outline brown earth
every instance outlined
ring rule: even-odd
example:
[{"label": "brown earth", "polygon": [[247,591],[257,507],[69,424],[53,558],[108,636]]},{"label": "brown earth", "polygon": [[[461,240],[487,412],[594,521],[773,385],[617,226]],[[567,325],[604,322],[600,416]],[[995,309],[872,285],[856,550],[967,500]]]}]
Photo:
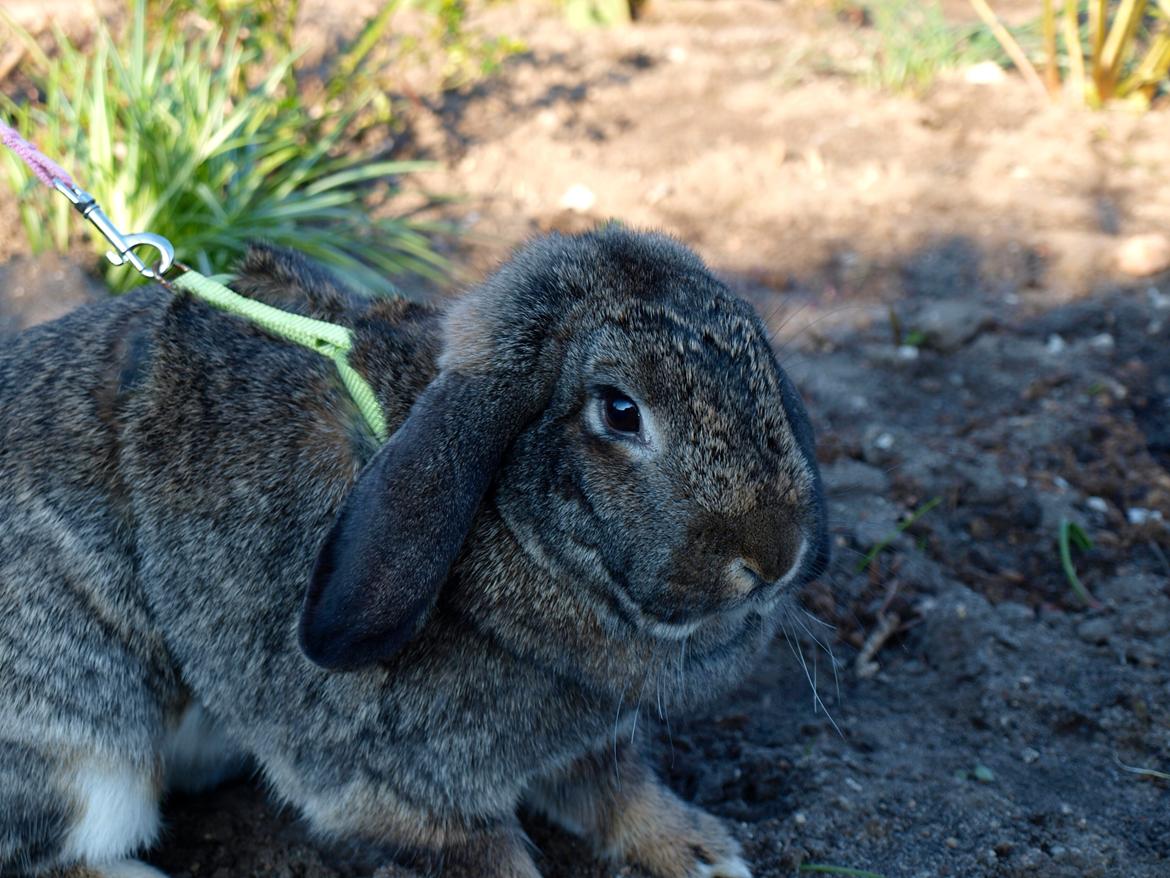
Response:
[{"label": "brown earth", "polygon": [[[660,0],[647,19],[629,28],[576,33],[553,11],[500,4],[483,15],[483,26],[524,39],[529,48],[494,80],[440,101],[417,100],[403,150],[439,161],[425,187],[464,196],[440,214],[467,230],[455,254],[472,279],[527,235],[550,229],[583,229],[608,218],[665,229],[689,242],[766,317],[819,430],[836,543],[832,570],[804,592],[788,628],[752,679],[701,717],[670,717],[653,736],[654,757],[675,790],[730,820],[761,878],[795,875],[802,864],[847,866],[891,876],[1158,876],[1170,874],[1170,782],[1170,744],[1170,271],[1136,280],[1116,271],[1117,248],[1130,234],[1170,232],[1170,112],[1098,114],[1039,104],[1017,79],[982,87],[948,75],[920,98],[884,95],[865,83],[875,35],[818,4],[751,0]],[[252,784],[242,783],[209,796],[167,803],[168,833],[153,860],[175,876],[308,876],[409,875],[372,850],[324,847]],[[574,840],[536,820],[528,822],[548,878],[615,875]],[[1081,525],[1095,546],[1073,558],[1095,605],[1086,607],[1070,589],[1055,542],[1064,519]],[[20,257],[0,266],[0,291],[25,286],[35,269]],[[45,317],[10,306],[0,316],[14,325]],[[318,28],[335,21],[310,8]]]}]

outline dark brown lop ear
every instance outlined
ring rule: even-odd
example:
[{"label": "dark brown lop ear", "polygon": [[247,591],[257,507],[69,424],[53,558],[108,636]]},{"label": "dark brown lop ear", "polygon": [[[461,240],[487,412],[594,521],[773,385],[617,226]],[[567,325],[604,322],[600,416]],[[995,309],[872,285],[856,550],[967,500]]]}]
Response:
[{"label": "dark brown lop ear", "polygon": [[390,658],[408,641],[432,606],[469,531],[476,512],[507,449],[533,415],[533,390],[486,377],[443,372],[418,398],[405,421],[361,473],[320,550],[305,600],[299,626],[300,645],[309,659],[326,669],[351,669]]}]

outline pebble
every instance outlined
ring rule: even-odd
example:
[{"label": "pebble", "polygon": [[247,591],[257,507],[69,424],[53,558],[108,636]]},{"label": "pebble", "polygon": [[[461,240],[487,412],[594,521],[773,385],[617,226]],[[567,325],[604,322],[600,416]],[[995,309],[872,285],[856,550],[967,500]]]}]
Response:
[{"label": "pebble", "polygon": [[569,187],[560,200],[560,207],[579,213],[584,213],[590,210],[596,203],[597,199],[595,193],[588,187],[579,183]]},{"label": "pebble", "polygon": [[1132,276],[1144,277],[1170,269],[1170,237],[1160,233],[1147,233],[1133,236],[1125,240],[1119,247],[1117,253],[1118,266],[1121,271]]},{"label": "pebble", "polygon": [[995,323],[994,315],[984,306],[976,302],[964,300],[943,300],[931,302],[923,306],[913,318],[913,325],[923,336],[922,346],[946,353],[955,352]]},{"label": "pebble", "polygon": [[1025,747],[1020,754],[1020,758],[1027,764],[1031,764],[1037,761],[1041,755],[1039,751],[1031,747]]},{"label": "pebble", "polygon": [[998,85],[1006,81],[1007,75],[1001,66],[993,60],[988,60],[969,66],[963,73],[963,80],[971,85],[988,86]]},{"label": "pebble", "polygon": [[1088,508],[1101,513],[1106,513],[1109,507],[1107,501],[1100,497],[1092,496],[1085,501]]},{"label": "pebble", "polygon": [[853,493],[873,495],[883,495],[889,490],[890,480],[885,470],[850,458],[844,458],[822,467],[822,478],[831,491],[837,493]]},{"label": "pebble", "polygon": [[1114,632],[1114,625],[1110,620],[1103,618],[1093,618],[1085,621],[1078,625],[1076,630],[1080,639],[1088,643],[1097,644],[1106,643]]},{"label": "pebble", "polygon": [[1114,349],[1115,345],[1115,338],[1109,333],[1102,333],[1093,337],[1088,341],[1091,348],[1102,351],[1110,351]]},{"label": "pebble", "polygon": [[1055,355],[1062,353],[1068,347],[1063,337],[1058,334],[1051,334],[1046,341],[1045,349],[1048,354]]},{"label": "pebble", "polygon": [[1161,510],[1154,510],[1138,507],[1131,507],[1126,511],[1127,519],[1131,525],[1139,526],[1151,522],[1155,522],[1162,521],[1163,517]]}]

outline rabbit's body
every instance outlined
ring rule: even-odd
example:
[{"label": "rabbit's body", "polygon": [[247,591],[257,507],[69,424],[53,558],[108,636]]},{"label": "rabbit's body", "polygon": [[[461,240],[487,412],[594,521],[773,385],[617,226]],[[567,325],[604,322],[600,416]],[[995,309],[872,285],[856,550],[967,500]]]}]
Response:
[{"label": "rabbit's body", "polygon": [[[774,601],[747,603],[700,623],[639,622],[649,633],[631,637],[620,624],[633,610],[604,602],[577,581],[575,555],[553,559],[531,523],[559,512],[541,508],[589,487],[555,484],[524,463],[524,435],[503,465],[543,484],[546,499],[515,506],[513,481],[502,478],[484,502],[451,500],[432,486],[452,466],[461,479],[479,477],[458,439],[435,441],[447,424],[418,426],[416,401],[441,389],[455,355],[471,369],[493,326],[452,354],[457,318],[416,304],[358,301],[297,260],[260,250],[246,264],[237,287],[276,304],[353,327],[352,363],[373,385],[400,453],[410,454],[411,430],[425,430],[424,453],[391,492],[419,505],[387,539],[421,521],[475,516],[437,596],[404,611],[402,645],[350,674],[326,670],[307,661],[296,636],[331,667],[335,661],[330,578],[345,580],[347,559],[377,552],[354,542],[371,530],[355,481],[378,449],[328,360],[191,299],[154,289],[91,306],[22,335],[0,355],[0,657],[0,876],[89,864],[104,876],[146,874],[129,857],[157,834],[159,800],[168,784],[194,788],[212,784],[250,758],[276,792],[328,834],[446,851],[445,875],[535,876],[513,815],[522,800],[594,838],[608,854],[633,858],[664,878],[746,874],[735,845],[711,819],[673,799],[617,740],[642,700],[676,706],[732,686],[772,634]],[[400,558],[407,577],[445,549],[427,544],[417,557],[400,548],[379,569]],[[368,602],[340,615],[377,621],[397,610]],[[613,789],[614,757],[624,765],[626,784]],[[461,418],[478,417],[475,405],[451,405]],[[316,558],[317,576],[306,604],[305,585]],[[363,523],[357,538],[344,532],[355,518]],[[336,561],[327,551],[340,542],[346,554]]]}]

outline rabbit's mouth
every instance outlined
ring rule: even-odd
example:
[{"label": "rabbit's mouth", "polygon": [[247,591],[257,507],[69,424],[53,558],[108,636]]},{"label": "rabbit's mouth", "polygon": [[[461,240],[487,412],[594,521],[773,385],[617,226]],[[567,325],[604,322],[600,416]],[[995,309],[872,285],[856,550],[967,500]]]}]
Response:
[{"label": "rabbit's mouth", "polygon": [[[691,637],[699,628],[740,621],[748,614],[753,612],[763,616],[773,615],[784,596],[790,593],[805,578],[809,542],[806,538],[801,541],[793,563],[784,575],[774,580],[766,580],[754,566],[739,559],[727,565],[722,576],[724,599],[712,606],[708,595],[703,596],[708,599],[688,607],[684,598],[681,605],[666,615],[639,604],[623,589],[625,597],[635,607],[639,626],[661,640],[681,640]],[[685,595],[689,586],[685,583],[677,583],[668,580],[665,584],[667,593]]]}]

